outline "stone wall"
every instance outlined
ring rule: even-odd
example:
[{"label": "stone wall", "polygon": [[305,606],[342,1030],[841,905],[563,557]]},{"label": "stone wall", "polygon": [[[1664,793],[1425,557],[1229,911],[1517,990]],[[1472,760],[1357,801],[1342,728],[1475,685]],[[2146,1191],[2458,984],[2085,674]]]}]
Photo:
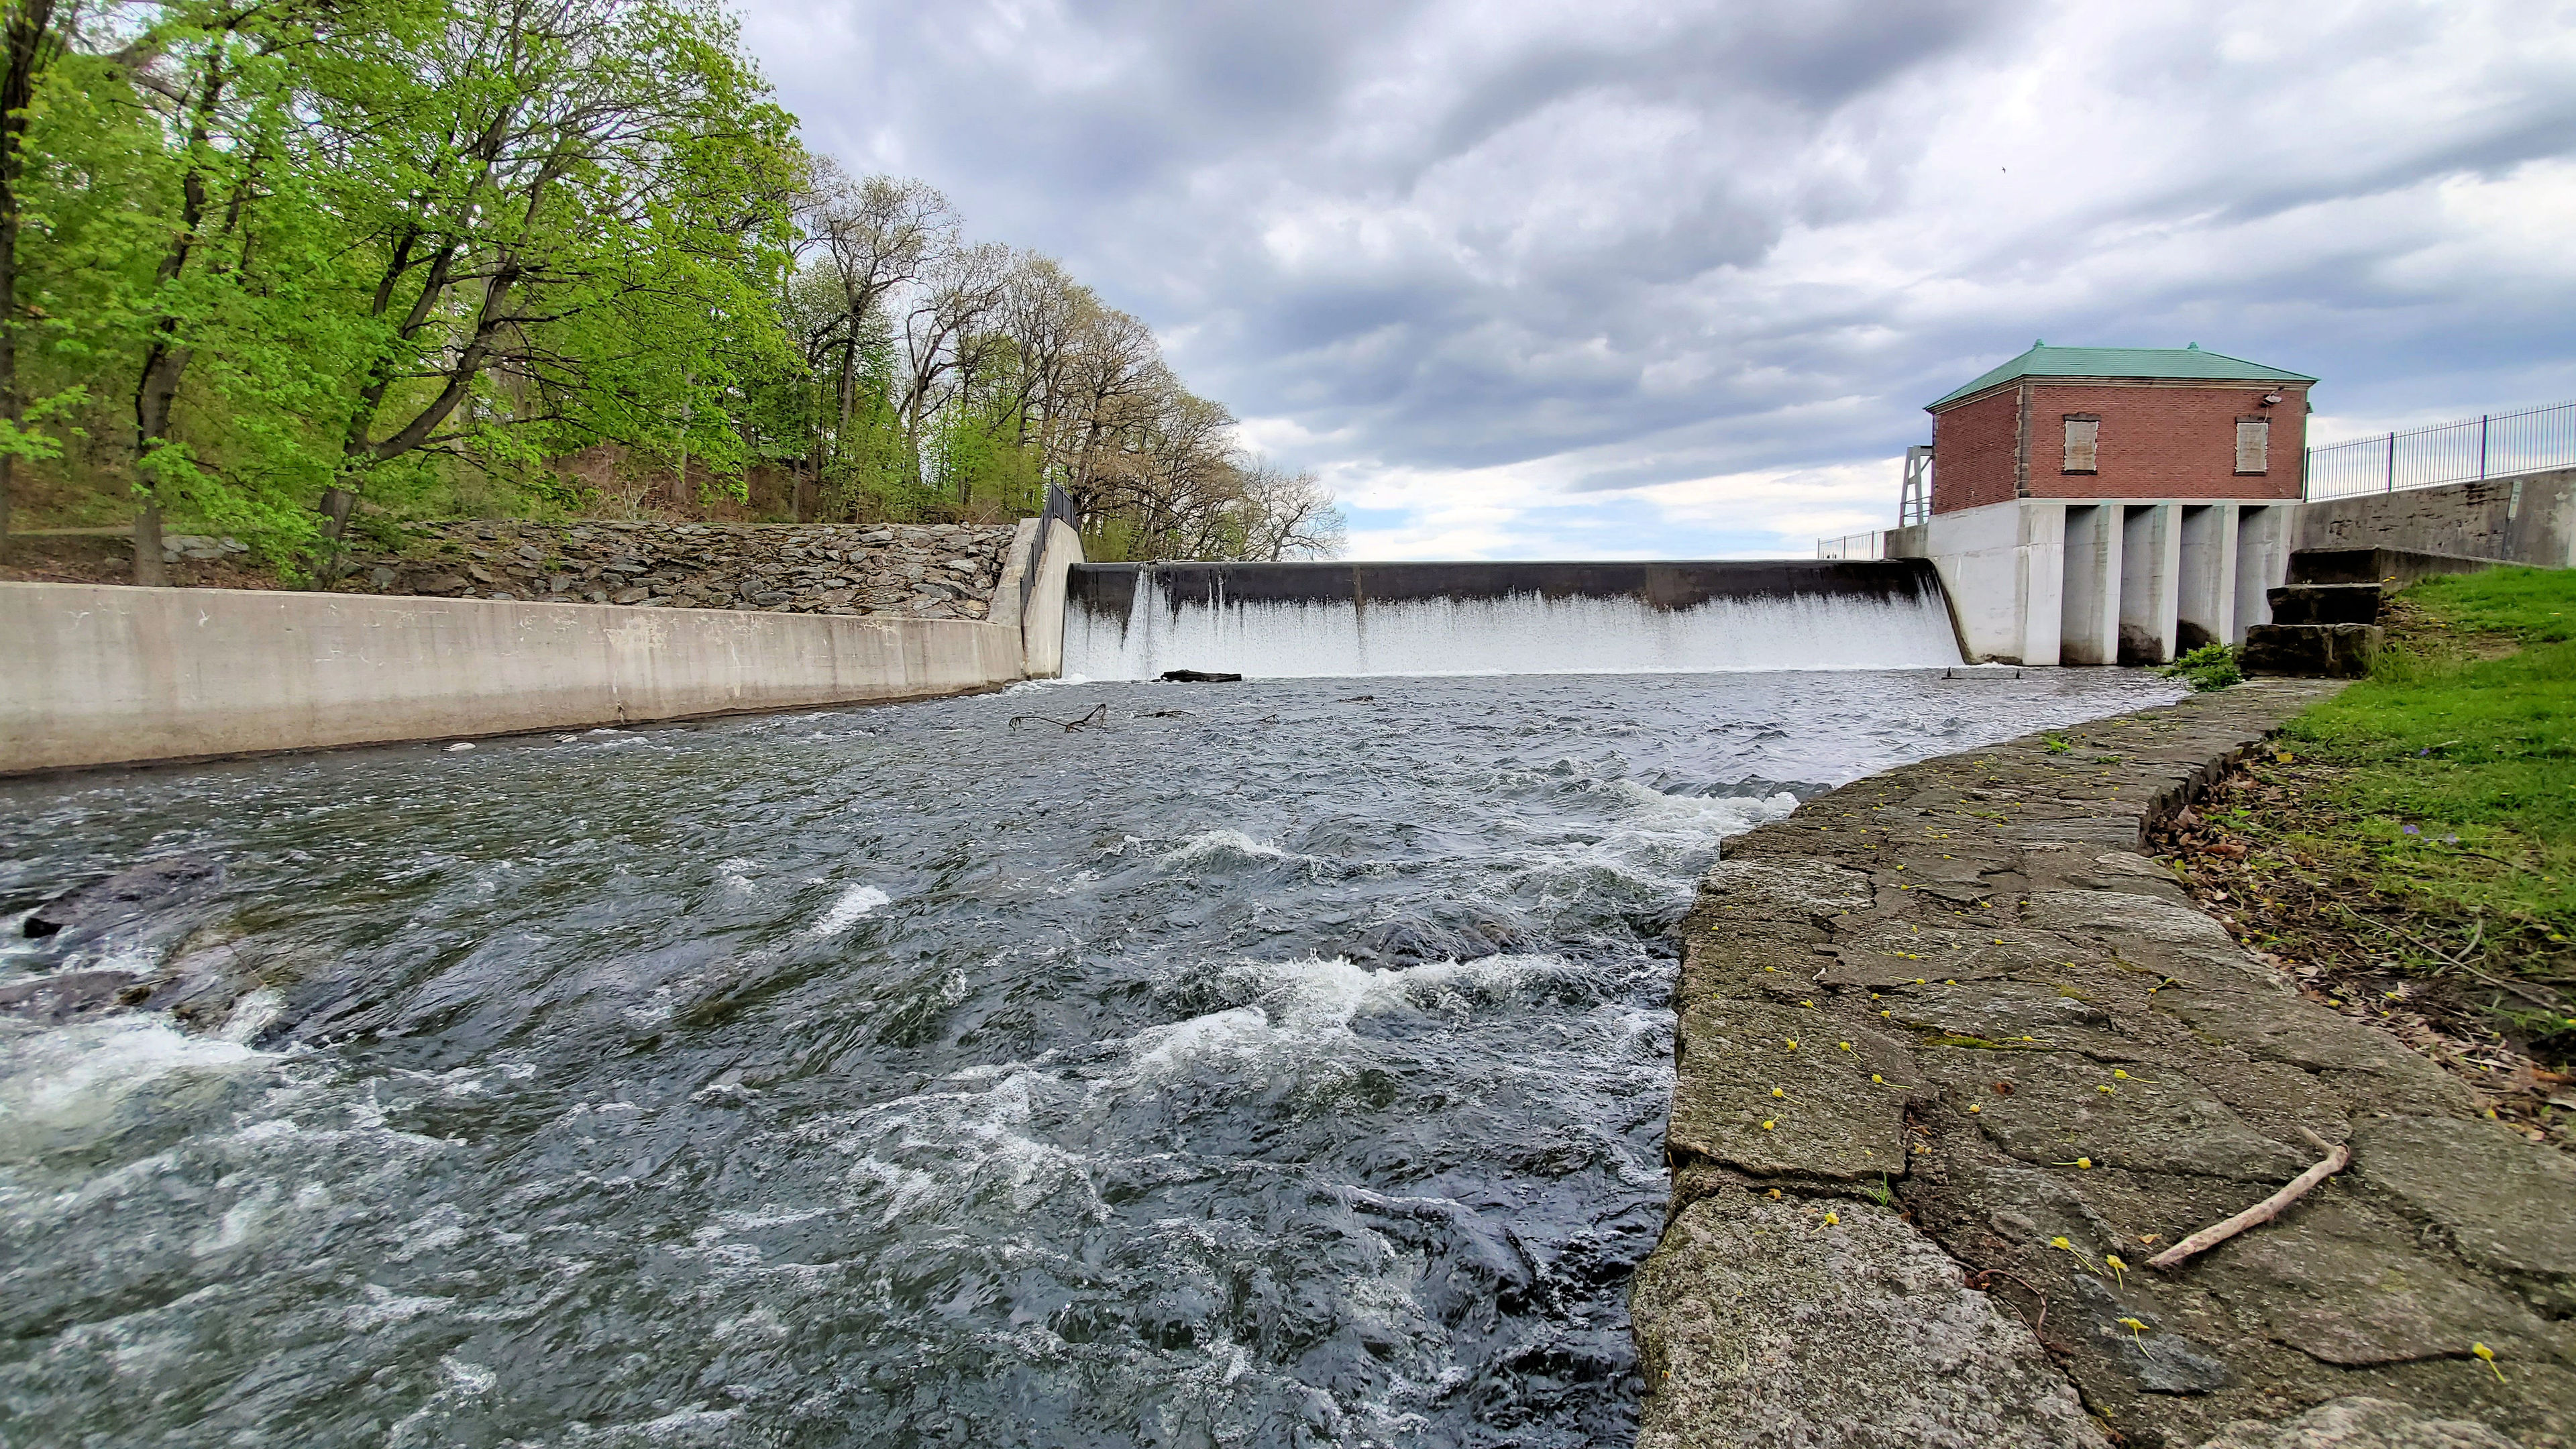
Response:
[{"label": "stone wall", "polygon": [[784,526],[594,521],[565,525],[502,521],[413,525],[401,552],[358,552],[338,591],[641,606],[964,619],[986,618],[1014,531],[1011,525],[828,525]]}]

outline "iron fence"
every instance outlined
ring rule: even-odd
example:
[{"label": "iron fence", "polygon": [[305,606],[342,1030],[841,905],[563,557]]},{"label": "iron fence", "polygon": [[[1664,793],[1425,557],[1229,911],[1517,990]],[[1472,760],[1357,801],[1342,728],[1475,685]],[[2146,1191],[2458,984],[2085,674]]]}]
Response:
[{"label": "iron fence", "polygon": [[2316,500],[2440,485],[2576,465],[2576,401],[2407,430],[2308,449],[2303,464],[2303,497]]},{"label": "iron fence", "polygon": [[1855,560],[1884,558],[1885,531],[1872,531],[1865,533],[1818,540],[1816,557],[1821,560]]},{"label": "iron fence", "polygon": [[1020,591],[1021,612],[1024,619],[1035,586],[1052,524],[1060,521],[1079,532],[1079,521],[1068,496],[1060,486],[1049,483],[1043,510],[1039,517],[1031,554],[1023,569]]}]

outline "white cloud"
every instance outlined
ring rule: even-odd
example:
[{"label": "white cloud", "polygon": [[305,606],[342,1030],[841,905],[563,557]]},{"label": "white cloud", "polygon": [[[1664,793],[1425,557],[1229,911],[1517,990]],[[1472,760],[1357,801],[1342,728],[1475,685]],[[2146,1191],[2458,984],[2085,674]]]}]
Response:
[{"label": "white cloud", "polygon": [[1894,504],[1897,453],[1928,434],[1921,403],[2042,336],[2063,344],[2201,345],[2321,374],[2320,437],[2576,395],[2564,327],[2576,290],[2576,9],[2517,0],[2325,0],[2295,7],[1958,0],[1630,0],[1582,7],[1453,0],[1278,6],[1154,0],[966,0],[931,8],[874,0],[754,0],[746,31],[819,146],[947,189],[979,235],[1044,249],[1161,331],[1184,377],[1249,418],[1246,437],[1292,465],[1316,468],[1356,509],[1352,552],[1387,556],[1806,551],[1810,533],[1883,525]]}]

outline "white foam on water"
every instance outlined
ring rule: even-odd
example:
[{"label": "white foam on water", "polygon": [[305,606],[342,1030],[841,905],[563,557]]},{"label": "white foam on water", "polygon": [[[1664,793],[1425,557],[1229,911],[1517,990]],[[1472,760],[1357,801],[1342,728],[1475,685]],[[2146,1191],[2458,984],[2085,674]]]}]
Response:
[{"label": "white foam on water", "polygon": [[835,936],[849,929],[866,916],[890,903],[890,897],[884,890],[868,885],[856,885],[846,888],[832,906],[809,930],[810,935],[823,938]]},{"label": "white foam on water", "polygon": [[1065,1085],[1051,1074],[1014,1068],[981,1090],[920,1093],[873,1106],[798,1134],[823,1136],[852,1159],[847,1179],[874,1200],[881,1228],[906,1219],[939,1218],[980,1193],[1000,1191],[1016,1213],[1026,1213],[1063,1190],[1076,1194],[1079,1211],[1096,1217],[1104,1213],[1083,1156],[1030,1135],[1039,1100],[1062,1094]]},{"label": "white foam on water", "polygon": [[1228,863],[1243,861],[1306,859],[1233,828],[1217,828],[1193,834],[1157,858],[1165,864],[1179,866],[1209,862]]},{"label": "white foam on water", "polygon": [[279,1059],[238,1041],[189,1035],[172,1027],[164,1018],[136,1016],[67,1024],[0,1040],[0,1142],[12,1125],[57,1130],[101,1121],[128,1096],[175,1075],[194,1072],[219,1073],[264,1065]]},{"label": "white foam on water", "polygon": [[1425,599],[1354,605],[1173,596],[1151,570],[1140,571],[1128,615],[1121,621],[1077,606],[1066,613],[1065,673],[1101,679],[1151,679],[1178,667],[1264,677],[1690,672],[1944,667],[1961,663],[1947,611],[1936,596],[1902,600],[1852,595],[1717,598],[1686,609],[1660,609],[1629,596],[1549,599],[1534,593],[1495,599]]},{"label": "white foam on water", "polygon": [[1464,1016],[1482,1004],[1506,999],[1536,982],[1585,973],[1585,969],[1553,954],[1505,954],[1465,961],[1443,960],[1389,969],[1368,968],[1341,957],[1240,963],[1213,969],[1257,1001],[1146,1029],[1129,1038],[1125,1068],[1102,1078],[1102,1086],[1118,1089],[1171,1083],[1228,1060],[1261,1059],[1292,1067],[1335,1059],[1359,1017],[1406,1010]]}]

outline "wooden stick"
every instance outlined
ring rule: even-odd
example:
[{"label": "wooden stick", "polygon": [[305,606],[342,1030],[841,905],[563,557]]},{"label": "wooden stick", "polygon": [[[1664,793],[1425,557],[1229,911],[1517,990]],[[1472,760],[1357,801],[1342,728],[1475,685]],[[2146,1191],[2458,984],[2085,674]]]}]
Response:
[{"label": "wooden stick", "polygon": [[2303,1127],[2300,1132],[2313,1144],[2328,1151],[2328,1156],[2266,1199],[2218,1223],[2193,1234],[2167,1250],[2147,1260],[2147,1266],[2160,1269],[2174,1268],[2189,1258],[2223,1242],[2249,1228],[2271,1220],[2323,1180],[2346,1167],[2352,1158],[2348,1145],[2330,1145]]}]

